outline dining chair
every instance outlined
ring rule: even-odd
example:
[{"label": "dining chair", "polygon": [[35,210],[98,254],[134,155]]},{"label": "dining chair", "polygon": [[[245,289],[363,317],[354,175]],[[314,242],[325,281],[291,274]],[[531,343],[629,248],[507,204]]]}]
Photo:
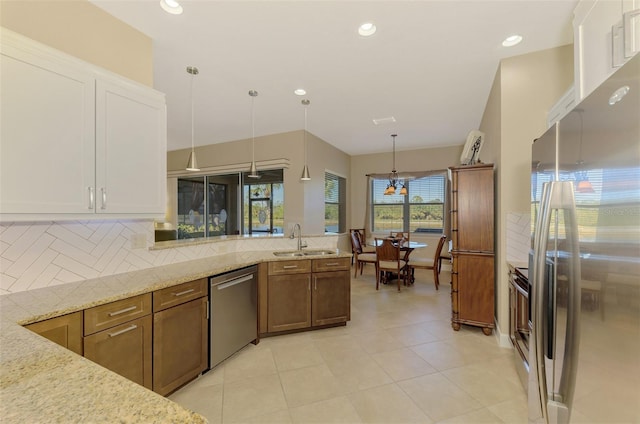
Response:
[{"label": "dining chair", "polygon": [[404,285],[407,285],[408,271],[406,264],[401,253],[399,244],[388,238],[380,239],[376,238],[376,290],[379,289],[380,280],[386,281],[389,273],[395,273],[397,276],[398,291],[401,291],[400,280],[402,278]]},{"label": "dining chair", "polygon": [[360,271],[361,276],[362,275],[363,269],[365,263],[376,263],[376,253],[367,253],[363,251],[361,242],[360,237],[357,232],[351,232],[350,237],[351,237],[352,249],[353,256],[355,263],[354,278],[357,278],[357,272],[359,267]]},{"label": "dining chair", "polygon": [[350,229],[350,232],[357,232],[358,235],[360,239],[360,243],[362,248],[363,253],[373,253],[377,252],[375,246],[368,246],[366,242],[366,232],[365,228],[359,228],[357,229]]},{"label": "dining chair", "polygon": [[434,282],[436,290],[438,290],[439,284],[440,261],[441,251],[444,244],[446,240],[446,235],[442,235],[440,238],[434,254],[434,259],[411,260],[411,258],[408,263],[408,267],[411,271],[411,278],[412,282],[414,278],[414,272],[416,268],[423,269],[429,269],[433,270],[434,276]]},{"label": "dining chair", "polygon": [[390,231],[390,237],[399,240],[403,240],[403,242],[409,242],[410,240],[410,233],[408,232],[396,232],[392,231],[391,233]]}]

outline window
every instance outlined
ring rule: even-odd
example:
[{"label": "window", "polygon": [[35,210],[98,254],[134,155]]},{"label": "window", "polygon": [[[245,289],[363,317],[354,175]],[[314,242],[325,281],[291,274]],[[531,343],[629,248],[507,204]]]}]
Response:
[{"label": "window", "polygon": [[282,169],[275,170],[267,170],[259,172],[261,178],[257,179],[248,178],[246,173],[243,174],[243,234],[266,233],[282,233],[284,225],[284,197],[283,174]]},{"label": "window", "polygon": [[346,181],[345,179],[325,171],[325,232],[344,233],[346,224]]},{"label": "window", "polygon": [[444,233],[444,223],[445,215],[444,206],[446,190],[446,172],[441,173],[412,179],[406,183],[408,194],[404,195],[397,194],[391,195],[383,195],[384,191],[388,183],[387,179],[372,179],[372,232],[387,233],[393,231],[436,233]]},{"label": "window", "polygon": [[238,233],[238,211],[236,199],[238,195],[239,179],[238,173],[228,175],[219,175],[184,178],[178,178],[178,212],[177,216],[178,222],[178,239],[206,237]]},{"label": "window", "polygon": [[283,169],[259,171],[260,179],[251,179],[246,177],[246,173],[238,173],[192,177],[178,177],[177,202],[178,210],[177,217],[178,239],[207,237],[225,235],[261,233],[279,233],[283,232],[284,209]]}]

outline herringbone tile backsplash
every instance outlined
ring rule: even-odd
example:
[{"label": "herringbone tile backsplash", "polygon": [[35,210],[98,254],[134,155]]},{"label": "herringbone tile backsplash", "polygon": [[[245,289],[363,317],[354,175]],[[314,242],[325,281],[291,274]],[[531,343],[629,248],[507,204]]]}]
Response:
[{"label": "herringbone tile backsplash", "polygon": [[144,234],[148,244],[152,244],[154,239],[153,221],[72,221],[70,222],[45,222],[0,224],[0,293],[22,291],[47,286],[76,281],[149,267],[155,265],[150,260],[147,249],[132,249],[130,239],[133,234]]},{"label": "herringbone tile backsplash", "polygon": [[[207,243],[153,251],[146,248],[133,248],[132,236],[145,237],[147,247],[154,244],[154,226],[152,221],[111,220],[107,221],[89,221],[10,223],[0,223],[0,294],[22,291],[66,283],[207,257],[222,253],[234,252],[240,249],[249,251],[288,248],[295,248],[295,241],[287,238],[261,238],[241,240],[231,240],[221,243]],[[308,239],[311,247],[336,248],[336,238],[322,237]]]},{"label": "herringbone tile backsplash", "polygon": [[515,213],[511,212],[507,214],[506,229],[506,252],[507,260],[510,260],[520,262],[528,262],[528,257],[531,244],[531,218],[529,213]]}]

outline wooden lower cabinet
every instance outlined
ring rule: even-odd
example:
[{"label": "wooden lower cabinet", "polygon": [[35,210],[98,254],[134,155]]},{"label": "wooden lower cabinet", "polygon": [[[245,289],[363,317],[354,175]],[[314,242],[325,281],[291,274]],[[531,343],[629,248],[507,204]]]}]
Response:
[{"label": "wooden lower cabinet", "polygon": [[269,276],[267,287],[268,293],[267,307],[268,309],[268,322],[267,329],[269,333],[307,328],[311,326],[311,274],[307,273],[299,274],[273,275]]},{"label": "wooden lower cabinet", "polygon": [[260,285],[262,291],[266,289],[266,293],[260,293],[261,304],[266,306],[266,313],[261,309],[260,317],[267,320],[267,325],[259,324],[260,332],[274,333],[286,331],[309,329],[315,327],[346,323],[350,318],[350,277],[349,273],[350,265],[349,258],[333,258],[331,259],[322,259],[276,262],[269,263],[267,285]]},{"label": "wooden lower cabinet", "polygon": [[84,357],[147,388],[152,389],[152,319],[151,314],[84,337]]},{"label": "wooden lower cabinet", "polygon": [[28,329],[80,355],[83,355],[83,322],[82,311],[81,311],[24,326]]},{"label": "wooden lower cabinet", "polygon": [[319,326],[347,322],[350,318],[350,275],[348,271],[336,271],[330,272],[313,273],[312,277],[313,281],[312,306],[312,326]]},{"label": "wooden lower cabinet", "polygon": [[461,324],[467,324],[482,327],[484,333],[489,335],[495,327],[494,320],[494,256],[490,254],[463,254],[453,253],[452,290],[452,325],[455,330],[459,330]]},{"label": "wooden lower cabinet", "polygon": [[168,394],[199,375],[208,368],[208,341],[207,298],[203,297],[158,312],[153,314],[153,390],[163,396]]}]

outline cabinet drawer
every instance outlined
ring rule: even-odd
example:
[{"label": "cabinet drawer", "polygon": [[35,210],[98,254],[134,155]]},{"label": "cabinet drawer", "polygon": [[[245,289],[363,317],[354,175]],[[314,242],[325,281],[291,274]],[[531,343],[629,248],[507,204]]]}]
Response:
[{"label": "cabinet drawer", "polygon": [[312,261],[312,271],[314,272],[335,271],[350,270],[350,258],[328,258],[326,259],[316,259]]},{"label": "cabinet drawer", "polygon": [[269,275],[293,274],[294,273],[307,273],[311,272],[311,260],[289,260],[287,261],[278,261],[269,263]]},{"label": "cabinet drawer", "polygon": [[151,314],[118,326],[87,336],[83,338],[84,350],[84,357],[126,378],[147,388],[152,389],[152,319]]},{"label": "cabinet drawer", "polygon": [[202,297],[207,296],[208,292],[207,279],[203,278],[201,279],[170,287],[153,292],[153,311],[156,312]]},{"label": "cabinet drawer", "polygon": [[84,332],[85,336],[146,315],[151,314],[151,293],[145,294],[98,306],[84,310]]}]

